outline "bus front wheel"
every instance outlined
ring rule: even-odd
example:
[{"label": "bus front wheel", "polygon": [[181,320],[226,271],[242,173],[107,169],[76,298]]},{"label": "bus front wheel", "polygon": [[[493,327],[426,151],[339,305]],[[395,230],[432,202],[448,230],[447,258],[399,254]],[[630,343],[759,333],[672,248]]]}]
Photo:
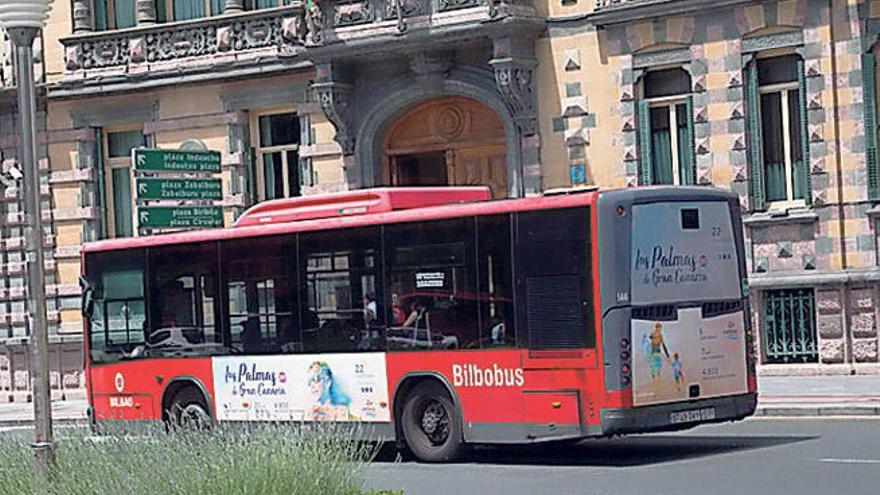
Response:
[{"label": "bus front wheel", "polygon": [[207,406],[206,401],[201,392],[193,387],[186,387],[175,395],[170,408],[169,414],[169,418],[173,426],[183,430],[203,430],[210,427],[212,420]]},{"label": "bus front wheel", "polygon": [[407,396],[401,415],[401,424],[407,447],[418,460],[425,462],[448,462],[456,460],[462,455],[464,448],[461,423],[458,412],[447,391],[441,384],[432,381],[420,384]]}]

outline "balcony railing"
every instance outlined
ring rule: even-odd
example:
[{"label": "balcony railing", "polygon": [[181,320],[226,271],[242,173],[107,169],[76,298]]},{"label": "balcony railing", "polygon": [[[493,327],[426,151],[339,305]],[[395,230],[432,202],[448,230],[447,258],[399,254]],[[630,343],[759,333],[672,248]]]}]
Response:
[{"label": "balcony railing", "polygon": [[66,69],[71,72],[90,71],[112,72],[116,69],[130,70],[136,67],[148,69],[153,65],[173,65],[177,62],[195,58],[210,58],[235,59],[280,52],[286,47],[290,48],[304,43],[304,3],[298,1],[286,6],[178,22],[164,23],[111,31],[76,34],[59,40],[64,45]]}]

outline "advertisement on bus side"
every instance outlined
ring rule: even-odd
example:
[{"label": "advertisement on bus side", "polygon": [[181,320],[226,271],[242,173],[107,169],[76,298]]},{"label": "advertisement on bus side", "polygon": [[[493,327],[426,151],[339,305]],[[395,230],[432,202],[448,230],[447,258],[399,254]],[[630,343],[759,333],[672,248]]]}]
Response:
[{"label": "advertisement on bus side", "polygon": [[701,307],[679,309],[676,321],[632,320],[633,364],[633,400],[635,405],[644,405],[737,394],[747,392],[744,320],[742,311],[703,319]]},{"label": "advertisement on bus side", "polygon": [[287,355],[280,356],[220,357],[212,359],[215,399],[215,409],[218,421],[348,421],[381,422],[390,421],[385,356],[381,353],[355,354]]}]

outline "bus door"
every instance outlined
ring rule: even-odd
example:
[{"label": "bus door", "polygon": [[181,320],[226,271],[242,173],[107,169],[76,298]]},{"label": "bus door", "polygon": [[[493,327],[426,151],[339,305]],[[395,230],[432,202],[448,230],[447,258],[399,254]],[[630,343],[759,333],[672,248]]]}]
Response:
[{"label": "bus door", "polygon": [[518,334],[521,347],[527,349],[524,355],[525,388],[523,392],[524,419],[533,428],[528,434],[533,438],[547,438],[581,435],[582,425],[594,419],[593,398],[587,392],[597,378],[598,368],[592,319],[589,211],[585,206],[561,209],[517,213],[515,224],[515,266]]}]

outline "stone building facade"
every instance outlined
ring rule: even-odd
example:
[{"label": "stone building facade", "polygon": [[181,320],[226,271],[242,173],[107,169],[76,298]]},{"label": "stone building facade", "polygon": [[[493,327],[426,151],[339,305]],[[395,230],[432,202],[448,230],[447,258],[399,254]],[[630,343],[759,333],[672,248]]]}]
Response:
[{"label": "stone building facade", "polygon": [[[877,373],[877,306],[880,295],[875,200],[880,200],[876,128],[876,44],[880,30],[880,0],[668,0],[293,0],[56,0],[40,46],[41,164],[45,170],[52,335],[57,361],[56,394],[81,394],[81,319],[79,315],[79,246],[85,241],[136,234],[128,154],[132,147],[200,147],[222,151],[223,207],[227,225],[252,203],[271,198],[384,185],[488,184],[496,197],[519,197],[574,184],[625,187],[656,183],[710,185],[735,190],[743,202],[754,323],[759,330],[763,373]],[[27,398],[26,332],[17,186],[0,184],[0,258],[4,280],[0,293],[0,400]],[[0,134],[5,178],[15,163],[14,85],[6,48],[0,90]]]}]

